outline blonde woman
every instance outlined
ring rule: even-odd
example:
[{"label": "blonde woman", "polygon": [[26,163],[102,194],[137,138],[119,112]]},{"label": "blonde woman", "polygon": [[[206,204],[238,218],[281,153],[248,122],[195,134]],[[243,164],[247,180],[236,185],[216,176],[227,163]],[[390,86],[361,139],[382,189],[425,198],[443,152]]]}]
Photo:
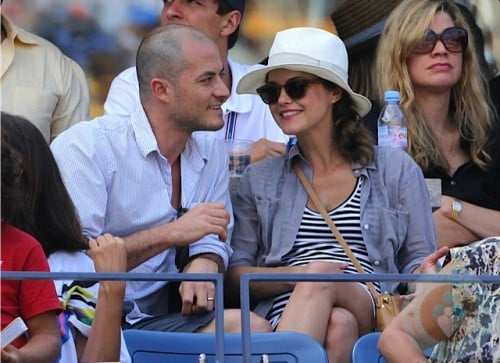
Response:
[{"label": "blonde woman", "polygon": [[380,40],[377,58],[379,92],[391,89],[399,90],[401,94],[401,105],[408,120],[409,152],[422,169],[426,178],[440,178],[442,183],[442,195],[441,206],[434,214],[439,245],[457,246],[466,244],[482,238],[500,234],[500,183],[499,179],[500,161],[491,157],[499,143],[492,110],[490,106],[486,79],[482,75],[469,27],[454,2],[445,0],[408,0],[401,3],[389,16]]}]

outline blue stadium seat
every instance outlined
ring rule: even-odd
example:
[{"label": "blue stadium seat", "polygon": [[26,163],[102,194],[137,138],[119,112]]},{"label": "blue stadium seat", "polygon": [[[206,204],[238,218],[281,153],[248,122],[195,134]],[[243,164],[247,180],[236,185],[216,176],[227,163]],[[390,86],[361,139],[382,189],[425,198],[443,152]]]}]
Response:
[{"label": "blue stadium seat", "polygon": [[[387,362],[378,350],[377,347],[378,340],[381,333],[377,332],[373,332],[365,335],[359,338],[355,344],[352,351],[351,359],[351,363],[387,363]],[[431,347],[424,350],[424,354],[429,357],[432,352],[433,347]]]},{"label": "blue stadium seat", "polygon": [[[207,363],[212,363],[216,362],[215,349],[215,334],[201,333],[184,333],[162,332],[130,329],[123,332],[133,363],[197,363],[200,352],[207,356]],[[268,354],[270,362],[291,363],[328,363],[328,357],[322,346],[314,339],[306,335],[294,332],[275,332],[271,333],[253,333],[251,337],[252,341],[252,363],[259,363],[263,354]],[[242,353],[241,334],[235,333],[233,334],[225,334],[224,346],[225,350],[224,363],[242,363]]]}]

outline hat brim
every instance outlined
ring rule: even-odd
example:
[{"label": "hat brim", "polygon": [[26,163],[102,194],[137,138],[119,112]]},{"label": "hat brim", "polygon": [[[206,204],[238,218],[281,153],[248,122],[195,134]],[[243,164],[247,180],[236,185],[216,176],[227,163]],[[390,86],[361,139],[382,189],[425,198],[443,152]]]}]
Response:
[{"label": "hat brim", "polygon": [[266,77],[269,72],[276,69],[284,69],[309,73],[333,83],[344,89],[351,98],[353,103],[353,107],[361,117],[365,116],[371,109],[371,102],[365,97],[352,91],[348,84],[343,81],[343,79],[330,70],[328,70],[319,66],[300,64],[280,64],[265,67],[251,71],[242,77],[239,82],[236,90],[238,94],[257,94],[256,89],[265,84],[266,82]]}]

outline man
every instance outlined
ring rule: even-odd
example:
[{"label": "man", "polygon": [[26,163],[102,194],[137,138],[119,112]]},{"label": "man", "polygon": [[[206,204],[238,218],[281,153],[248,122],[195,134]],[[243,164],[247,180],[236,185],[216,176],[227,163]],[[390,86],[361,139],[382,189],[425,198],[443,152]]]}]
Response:
[{"label": "man", "polygon": [[[128,268],[138,272],[164,272],[213,273],[225,271],[231,250],[228,244],[232,231],[232,213],[228,190],[229,175],[228,158],[221,145],[212,135],[192,133],[196,131],[218,130],[223,125],[221,105],[230,93],[223,81],[224,67],[215,44],[203,34],[189,26],[171,25],[157,28],[144,38],[138,50],[136,63],[139,83],[140,104],[130,117],[107,115],[74,126],[56,139],[51,146],[67,187],[78,211],[85,234],[91,238],[106,232],[123,238],[127,250]],[[135,328],[175,331],[213,331],[214,287],[212,282],[182,282],[179,290],[182,302],[181,313],[174,313],[173,298],[177,291],[170,292],[164,282],[129,282],[124,299],[131,305],[126,317],[127,325]],[[229,311],[225,319],[225,331],[237,331],[239,327],[239,312]],[[182,262],[174,247],[189,245],[189,255]],[[262,321],[263,331],[268,325]]]},{"label": "man", "polygon": [[89,113],[89,93],[85,76],[79,65],[65,55],[54,45],[48,41],[16,26],[2,13],[1,18],[1,76],[0,83],[2,91],[1,102],[1,110],[9,113],[23,116],[35,124],[40,130],[48,143],[63,131],[79,121],[88,119]]},{"label": "man", "polygon": [[[197,1],[179,0],[164,0],[164,6],[160,16],[162,24],[182,24],[191,26],[201,31],[216,43],[224,65],[224,83],[232,93],[222,106],[225,127],[215,132],[217,138],[222,140],[241,139],[255,141],[250,161],[254,162],[270,156],[284,154],[287,138],[276,124],[267,106],[257,97],[253,95],[237,95],[236,86],[239,80],[251,67],[247,65],[238,64],[228,57],[228,52],[233,46],[237,40],[239,28],[246,0],[201,0]],[[121,73],[113,82],[104,105],[105,113],[131,115],[139,101],[138,83],[134,66]]]}]

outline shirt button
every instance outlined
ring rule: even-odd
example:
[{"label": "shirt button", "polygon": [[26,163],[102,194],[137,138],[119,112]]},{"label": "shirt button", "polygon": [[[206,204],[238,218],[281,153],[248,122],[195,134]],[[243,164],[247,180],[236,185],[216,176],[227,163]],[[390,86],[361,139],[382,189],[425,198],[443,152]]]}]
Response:
[{"label": "shirt button", "polygon": [[364,224],[363,227],[366,231],[367,230],[369,229],[369,224]]},{"label": "shirt button", "polygon": [[456,184],[457,183],[453,180],[451,180],[450,185],[455,186]]},{"label": "shirt button", "polygon": [[380,261],[379,260],[375,260],[373,264],[375,265],[373,266],[380,266]]}]

